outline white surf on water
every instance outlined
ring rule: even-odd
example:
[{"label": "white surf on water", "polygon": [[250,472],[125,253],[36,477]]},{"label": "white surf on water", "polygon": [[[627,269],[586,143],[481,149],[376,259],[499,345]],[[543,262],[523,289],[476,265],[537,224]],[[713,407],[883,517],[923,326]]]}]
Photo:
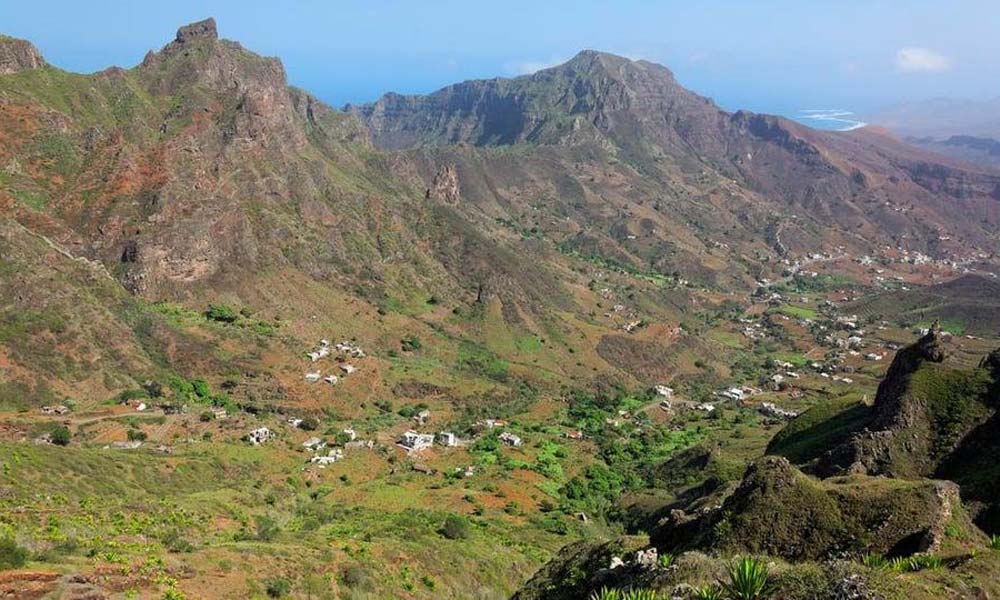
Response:
[{"label": "white surf on water", "polygon": [[841,131],[848,131],[864,127],[867,123],[858,119],[854,113],[850,111],[839,109],[806,109],[801,111],[793,118],[814,128]]}]

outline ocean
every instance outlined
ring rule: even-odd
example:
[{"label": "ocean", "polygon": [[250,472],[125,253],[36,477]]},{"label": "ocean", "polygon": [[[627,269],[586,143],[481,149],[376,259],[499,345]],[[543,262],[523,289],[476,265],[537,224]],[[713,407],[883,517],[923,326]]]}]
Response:
[{"label": "ocean", "polygon": [[805,109],[790,117],[792,119],[814,128],[818,129],[840,131],[848,131],[862,127],[868,124],[861,120],[851,111],[839,109]]}]

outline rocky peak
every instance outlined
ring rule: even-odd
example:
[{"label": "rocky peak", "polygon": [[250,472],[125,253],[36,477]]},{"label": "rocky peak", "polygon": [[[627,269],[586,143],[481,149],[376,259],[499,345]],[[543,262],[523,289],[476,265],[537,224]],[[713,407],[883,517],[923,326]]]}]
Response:
[{"label": "rocky peak", "polygon": [[175,42],[182,44],[192,40],[205,38],[212,39],[218,39],[217,27],[214,18],[208,18],[201,21],[196,22],[180,27],[177,32]]},{"label": "rocky peak", "polygon": [[0,75],[12,74],[44,67],[46,63],[41,54],[33,44],[25,40],[8,37],[0,34]]},{"label": "rocky peak", "polygon": [[947,356],[941,333],[939,322],[935,321],[924,335],[913,344],[898,352],[892,364],[887,372],[886,379],[913,372],[921,363],[926,361],[938,363],[943,362]]}]

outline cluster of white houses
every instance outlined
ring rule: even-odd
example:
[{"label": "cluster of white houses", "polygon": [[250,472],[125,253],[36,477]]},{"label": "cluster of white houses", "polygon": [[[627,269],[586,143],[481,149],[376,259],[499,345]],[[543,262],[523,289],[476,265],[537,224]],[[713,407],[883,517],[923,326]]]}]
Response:
[{"label": "cluster of white houses", "polygon": [[317,348],[306,354],[314,364],[324,358],[333,357],[337,359],[337,373],[328,373],[324,375],[322,371],[318,370],[309,371],[305,373],[305,380],[310,383],[316,383],[322,381],[331,385],[337,385],[340,379],[355,372],[357,368],[347,360],[351,358],[363,358],[367,355],[362,348],[354,341],[343,341],[333,345],[326,339],[321,339]]}]

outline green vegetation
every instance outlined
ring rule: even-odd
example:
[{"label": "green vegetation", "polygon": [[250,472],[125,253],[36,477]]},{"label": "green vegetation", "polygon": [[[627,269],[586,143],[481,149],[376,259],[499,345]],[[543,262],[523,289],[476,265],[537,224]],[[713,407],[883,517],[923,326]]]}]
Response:
[{"label": "green vegetation", "polygon": [[69,429],[65,426],[60,425],[52,429],[50,434],[52,443],[59,446],[67,446],[70,442],[72,437]]},{"label": "green vegetation", "polygon": [[735,600],[756,600],[764,597],[769,588],[769,572],[765,562],[752,557],[743,557],[729,564],[727,568],[727,581],[722,584],[728,596]]},{"label": "green vegetation", "polygon": [[235,323],[239,318],[239,314],[237,310],[227,305],[215,304],[210,304],[208,308],[205,312],[205,317],[210,320],[225,323]]},{"label": "green vegetation", "polygon": [[409,336],[405,337],[401,340],[401,349],[405,352],[412,352],[418,350],[422,347],[422,343],[418,337],[414,335]]},{"label": "green vegetation", "polygon": [[867,553],[862,556],[862,563],[867,567],[874,569],[883,570],[889,568],[889,562],[883,555],[871,553]]},{"label": "green vegetation", "polygon": [[637,413],[634,418],[625,416],[654,400],[649,396],[637,396],[620,389],[607,393],[593,394],[579,391],[570,393],[568,414],[565,424],[580,431],[597,442],[600,461],[588,465],[581,474],[567,481],[561,490],[570,509],[588,511],[595,514],[605,514],[623,492],[642,489],[653,484],[654,466],[678,452],[697,443],[706,437],[708,432],[699,425],[677,431],[651,424],[645,414]]},{"label": "green vegetation", "polygon": [[721,587],[713,584],[707,584],[696,588],[695,588],[692,593],[693,600],[722,600],[723,596],[723,591]]},{"label": "green vegetation", "polygon": [[457,364],[461,370],[499,382],[506,382],[509,375],[509,366],[508,362],[500,358],[484,346],[470,341],[463,341],[459,347],[459,353]]},{"label": "green vegetation", "polygon": [[25,564],[29,554],[27,549],[19,547],[12,536],[0,535],[0,570],[22,568]]},{"label": "green vegetation", "polygon": [[451,513],[445,520],[442,526],[441,531],[442,535],[447,538],[452,540],[467,539],[470,535],[470,527],[466,518]]},{"label": "green vegetation", "polygon": [[813,459],[830,449],[846,441],[857,431],[861,430],[871,418],[871,408],[861,403],[857,395],[849,394],[813,406],[777,433],[768,447],[769,453],[785,456],[794,463],[801,464]]},{"label": "green vegetation", "polygon": [[815,320],[821,316],[815,309],[802,306],[785,305],[780,308],[780,312],[792,317],[802,319],[808,319]]},{"label": "green vegetation", "polygon": [[656,591],[642,588],[631,588],[624,590],[605,587],[591,594],[590,600],[658,600],[662,597]]}]

